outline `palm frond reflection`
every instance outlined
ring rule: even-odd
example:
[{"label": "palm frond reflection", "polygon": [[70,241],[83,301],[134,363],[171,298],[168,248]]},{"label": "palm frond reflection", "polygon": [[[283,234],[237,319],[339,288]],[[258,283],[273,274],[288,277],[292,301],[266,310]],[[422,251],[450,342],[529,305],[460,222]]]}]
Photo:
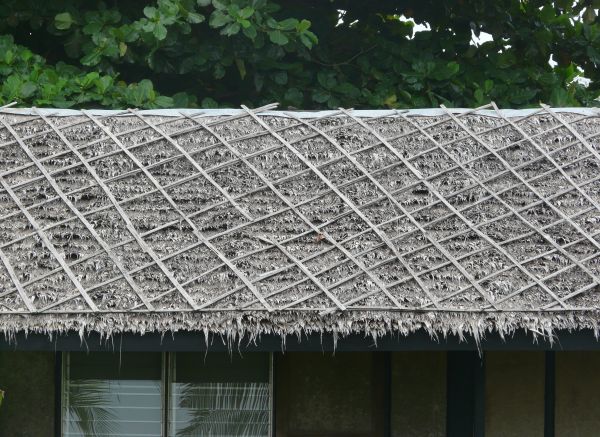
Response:
[{"label": "palm frond reflection", "polygon": [[171,427],[174,434],[178,437],[268,437],[269,417],[269,388],[268,383],[174,383],[173,388],[174,401],[177,407],[173,413]]}]

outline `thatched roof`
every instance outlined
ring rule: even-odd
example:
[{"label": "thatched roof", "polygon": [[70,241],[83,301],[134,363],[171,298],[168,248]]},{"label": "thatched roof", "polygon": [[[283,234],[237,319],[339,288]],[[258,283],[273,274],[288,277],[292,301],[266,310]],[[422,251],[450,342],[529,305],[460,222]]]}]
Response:
[{"label": "thatched roof", "polygon": [[92,329],[102,333],[160,331],[187,329],[228,334],[323,332],[406,333],[421,328],[434,332],[480,333],[491,328],[504,333],[520,327],[538,332],[559,328],[597,328],[600,312],[600,112],[551,110],[501,112],[493,105],[490,110],[403,112],[399,111],[303,113],[272,112],[273,107],[219,112],[201,112],[2,110],[0,117],[0,330],[49,332]]}]

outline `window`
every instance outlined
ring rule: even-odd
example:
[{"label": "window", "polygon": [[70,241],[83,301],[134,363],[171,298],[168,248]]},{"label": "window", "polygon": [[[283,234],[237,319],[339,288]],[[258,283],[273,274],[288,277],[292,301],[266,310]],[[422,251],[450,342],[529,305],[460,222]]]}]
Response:
[{"label": "window", "polygon": [[94,437],[117,436],[126,437],[131,436],[162,437],[162,403],[163,395],[162,372],[162,355],[158,353],[89,353],[77,352],[66,355],[64,371],[63,403],[63,420],[62,431],[64,437]]},{"label": "window", "polygon": [[150,353],[89,353],[77,352],[64,355],[62,398],[62,437],[164,437],[268,437],[270,433],[271,392],[270,375],[270,355],[266,353],[249,353],[242,356],[225,353],[182,353],[172,354]]},{"label": "window", "polygon": [[208,436],[215,437],[269,437],[270,412],[269,355],[254,353],[245,354],[243,358],[236,354],[230,355],[226,353],[179,353],[172,356],[170,394],[169,435],[180,437]]}]

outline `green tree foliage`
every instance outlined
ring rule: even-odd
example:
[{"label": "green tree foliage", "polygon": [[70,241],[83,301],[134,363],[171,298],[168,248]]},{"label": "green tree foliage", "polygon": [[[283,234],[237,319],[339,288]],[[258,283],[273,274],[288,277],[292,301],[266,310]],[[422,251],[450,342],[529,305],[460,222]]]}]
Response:
[{"label": "green tree foliage", "polygon": [[[3,0],[0,5],[0,88],[0,102],[16,101],[21,105],[72,107],[198,107],[235,106],[244,103],[255,106],[274,101],[296,108],[385,107],[475,106],[494,100],[504,107],[524,107],[546,102],[558,106],[594,106],[600,93],[600,21],[597,16],[600,0],[403,0],[356,1],[346,0],[325,0],[305,2],[294,0],[85,0]],[[490,42],[476,42],[482,31],[494,37]],[[415,23],[429,27],[427,31],[415,32]],[[581,77],[589,79],[589,85],[582,84]]]}]

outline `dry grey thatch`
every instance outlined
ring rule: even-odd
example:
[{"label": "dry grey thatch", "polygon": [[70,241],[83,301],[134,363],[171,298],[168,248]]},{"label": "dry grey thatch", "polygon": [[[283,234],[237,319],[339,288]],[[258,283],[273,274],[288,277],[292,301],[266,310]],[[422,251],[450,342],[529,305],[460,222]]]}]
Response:
[{"label": "dry grey thatch", "polygon": [[541,109],[508,117],[494,107],[491,115],[472,110],[427,116],[391,111],[367,118],[346,109],[320,116],[264,113],[269,107],[226,115],[181,113],[177,116],[160,116],[145,112],[95,113],[84,111],[61,117],[34,110],[28,115],[5,109],[0,115],[0,329],[9,334],[19,330],[46,332],[89,329],[103,332],[192,329],[229,335],[242,333],[361,332],[376,335],[391,331],[406,333],[423,327],[431,332],[478,333],[496,328],[502,334],[518,327],[547,332],[555,328],[596,328],[600,315],[600,113],[578,113]]}]

